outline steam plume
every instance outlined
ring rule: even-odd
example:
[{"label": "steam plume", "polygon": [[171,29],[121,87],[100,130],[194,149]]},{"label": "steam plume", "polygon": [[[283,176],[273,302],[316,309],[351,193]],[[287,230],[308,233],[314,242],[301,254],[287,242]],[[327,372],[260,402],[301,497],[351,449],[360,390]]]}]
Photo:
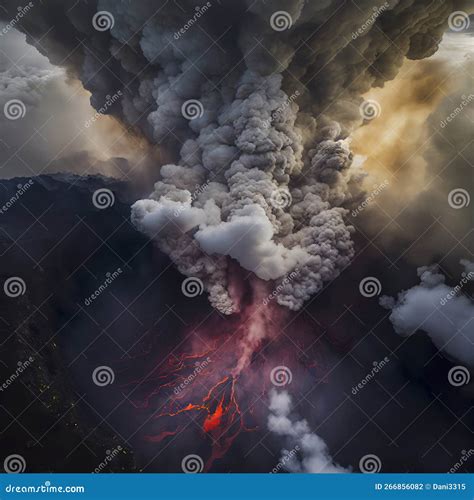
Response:
[{"label": "steam plume", "polygon": [[[268,426],[269,430],[281,436],[285,436],[292,446],[297,446],[302,456],[301,462],[295,455],[283,450],[282,461],[286,462],[285,467],[292,472],[321,473],[335,473],[350,472],[348,470],[339,465],[334,463],[327,446],[321,437],[310,431],[307,421],[303,420],[294,422],[289,418],[292,403],[291,398],[286,391],[279,392],[272,390],[270,394],[270,415],[268,419]],[[292,457],[287,460],[286,457]]]}]

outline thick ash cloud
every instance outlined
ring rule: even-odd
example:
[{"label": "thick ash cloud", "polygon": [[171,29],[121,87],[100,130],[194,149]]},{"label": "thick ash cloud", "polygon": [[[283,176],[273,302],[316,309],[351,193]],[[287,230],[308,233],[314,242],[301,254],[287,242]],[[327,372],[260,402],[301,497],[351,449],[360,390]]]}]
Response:
[{"label": "thick ash cloud", "polygon": [[474,278],[474,264],[467,260],[461,260],[465,270],[459,283],[452,287],[445,284],[445,278],[435,266],[418,268],[418,273],[421,283],[408,290],[401,292],[396,300],[390,297],[383,296],[380,301],[382,305],[392,310],[390,318],[397,333],[404,336],[408,336],[419,330],[425,331],[430,337],[437,348],[456,360],[474,366],[474,331],[472,323],[474,318],[474,304],[466,294],[469,284]]},{"label": "thick ash cloud", "polygon": [[[152,1],[133,4],[123,1],[101,0],[84,5],[52,0],[47,7],[36,6],[35,15],[25,16],[21,24],[39,50],[47,54],[53,63],[66,65],[92,93],[91,103],[98,108],[118,89],[123,90],[123,99],[109,111],[168,149],[177,161],[161,168],[162,177],[147,200],[137,201],[132,208],[132,220],[168,254],[183,274],[202,278],[213,305],[228,314],[237,309],[228,293],[227,270],[229,257],[238,261],[242,267],[265,280],[275,280],[282,289],[277,302],[296,310],[311,296],[349,264],[354,253],[350,226],[343,220],[347,209],[360,200],[361,173],[353,167],[347,137],[362,121],[359,111],[362,93],[395,77],[405,57],[416,59],[427,57],[436,52],[450,13],[467,5],[465,1],[399,0],[368,0],[355,4],[339,1],[311,2],[292,0],[274,2],[224,1],[219,4],[208,3],[206,10],[194,0],[171,2],[158,6]],[[98,32],[91,24],[96,11],[108,11],[113,17],[112,29]],[[285,281],[285,276],[298,268],[296,278]],[[281,9],[286,13],[283,20],[272,16]],[[8,0],[7,8],[13,16],[15,6]],[[374,8],[381,14],[373,18]],[[282,21],[288,29],[280,30]]]},{"label": "thick ash cloud", "polygon": [[273,389],[270,393],[270,414],[268,418],[268,429],[277,435],[284,437],[288,442],[288,446],[299,453],[295,453],[287,450],[282,450],[282,456],[280,462],[284,464],[284,468],[291,472],[314,473],[338,473],[349,472],[351,471],[335,463],[330,455],[327,445],[321,437],[311,431],[306,420],[295,421],[290,418],[292,407],[292,399],[286,391],[278,392]]}]

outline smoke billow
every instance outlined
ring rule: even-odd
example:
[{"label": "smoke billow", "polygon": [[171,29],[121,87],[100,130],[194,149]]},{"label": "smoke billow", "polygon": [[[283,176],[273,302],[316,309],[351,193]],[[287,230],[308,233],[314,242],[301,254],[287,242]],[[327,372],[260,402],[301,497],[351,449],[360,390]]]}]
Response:
[{"label": "smoke billow", "polygon": [[282,453],[281,463],[284,463],[285,468],[291,472],[318,473],[335,473],[350,472],[350,471],[335,463],[329,453],[328,447],[322,438],[311,431],[306,420],[294,421],[290,420],[290,415],[292,408],[292,402],[291,398],[286,391],[278,392],[273,389],[270,393],[270,414],[268,418],[268,429],[277,435],[284,436],[288,441],[301,456],[301,461],[296,453],[292,453],[284,449]]},{"label": "smoke billow", "polygon": [[474,340],[474,331],[471,324],[474,317],[474,304],[465,293],[470,281],[474,278],[474,264],[466,259],[461,262],[465,269],[461,279],[457,285],[451,287],[445,284],[445,278],[435,266],[418,268],[418,273],[421,283],[399,294],[396,300],[390,297],[383,296],[380,301],[382,305],[392,310],[390,319],[397,333],[406,336],[413,334],[418,330],[425,331],[439,350],[443,351],[453,358],[470,365],[474,365],[474,353],[472,347]]},{"label": "smoke billow", "polygon": [[[348,140],[351,131],[364,122],[359,109],[365,92],[395,77],[405,57],[417,60],[431,55],[437,50],[451,12],[467,4],[462,0],[365,0],[357,5],[336,0],[321,2],[290,0],[267,3],[247,0],[207,3],[205,8],[193,0],[166,3],[158,7],[151,1],[133,4],[125,1],[100,0],[87,5],[56,1],[21,20],[20,27],[32,37],[42,36],[37,49],[47,54],[53,63],[66,65],[92,94],[91,103],[99,109],[111,94],[120,89],[124,97],[108,111],[169,150],[176,161],[161,167],[161,178],[148,198],[136,202],[132,208],[132,221],[167,253],[183,274],[202,279],[213,305],[226,314],[238,309],[228,292],[228,267],[230,258],[263,280],[274,280],[281,291],[276,301],[295,310],[349,264],[354,253],[350,226],[345,221],[346,211],[360,200],[362,171],[354,166]],[[91,22],[99,10],[107,13],[105,30]],[[291,281],[284,277],[295,269],[299,270]],[[13,2],[7,1],[7,11],[14,13]]]}]

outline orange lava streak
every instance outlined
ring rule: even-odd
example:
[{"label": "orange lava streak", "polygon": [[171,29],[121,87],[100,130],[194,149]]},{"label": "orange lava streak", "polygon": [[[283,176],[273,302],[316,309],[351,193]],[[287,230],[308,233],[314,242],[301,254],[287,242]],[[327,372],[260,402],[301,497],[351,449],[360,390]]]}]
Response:
[{"label": "orange lava streak", "polygon": [[224,396],[222,396],[221,400],[218,405],[214,413],[208,415],[203,424],[203,428],[205,432],[209,432],[216,429],[220,426],[222,417],[224,412],[223,406],[224,400]]}]

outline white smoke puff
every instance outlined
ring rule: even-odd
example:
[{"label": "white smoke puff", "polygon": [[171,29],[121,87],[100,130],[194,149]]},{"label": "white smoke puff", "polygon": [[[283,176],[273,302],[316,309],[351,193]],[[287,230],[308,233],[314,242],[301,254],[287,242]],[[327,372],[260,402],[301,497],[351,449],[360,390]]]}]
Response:
[{"label": "white smoke puff", "polygon": [[253,205],[248,205],[234,213],[228,221],[214,226],[209,226],[198,231],[195,236],[202,249],[209,254],[217,253],[223,255],[228,255],[236,259],[244,268],[253,272],[259,277],[265,280],[276,279],[297,267],[303,265],[308,260],[309,256],[301,247],[287,248],[283,245],[273,241],[274,229],[261,206]]},{"label": "white smoke puff", "polygon": [[410,336],[418,330],[426,331],[436,347],[455,359],[466,364],[474,365],[474,351],[471,347],[474,343],[474,330],[472,326],[472,320],[474,316],[474,303],[461,291],[457,293],[450,287],[446,285],[444,276],[434,267],[423,267],[418,269],[418,274],[421,280],[420,284],[400,293],[396,300],[382,296],[380,305],[392,309],[390,319],[397,333],[404,336]]},{"label": "white smoke puff", "polygon": [[268,418],[268,429],[272,432],[287,439],[289,447],[293,448],[298,444],[300,453],[302,455],[301,460],[295,456],[288,460],[288,454],[282,449],[282,462],[290,472],[317,473],[336,473],[351,472],[347,469],[334,462],[331,456],[327,445],[321,437],[311,431],[306,420],[295,421],[290,418],[292,406],[292,401],[287,391],[280,391],[272,390],[270,393],[270,414]]}]

